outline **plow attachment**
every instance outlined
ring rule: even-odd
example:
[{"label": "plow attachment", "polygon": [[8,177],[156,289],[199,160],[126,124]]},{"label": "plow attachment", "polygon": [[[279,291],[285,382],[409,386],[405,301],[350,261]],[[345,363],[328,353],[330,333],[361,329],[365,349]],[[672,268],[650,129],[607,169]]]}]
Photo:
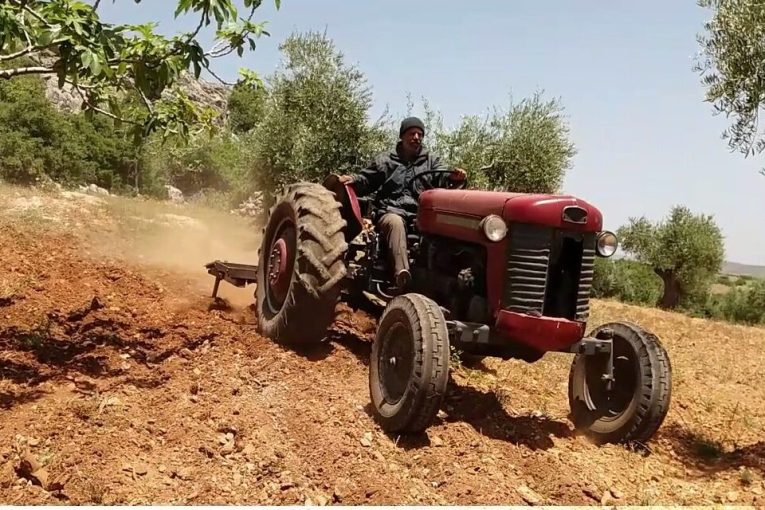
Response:
[{"label": "plow attachment", "polygon": [[220,282],[223,280],[237,287],[242,288],[249,284],[256,283],[257,275],[257,265],[234,263],[216,260],[205,265],[209,274],[215,277],[215,281],[212,296],[213,298],[217,298],[217,294]]}]

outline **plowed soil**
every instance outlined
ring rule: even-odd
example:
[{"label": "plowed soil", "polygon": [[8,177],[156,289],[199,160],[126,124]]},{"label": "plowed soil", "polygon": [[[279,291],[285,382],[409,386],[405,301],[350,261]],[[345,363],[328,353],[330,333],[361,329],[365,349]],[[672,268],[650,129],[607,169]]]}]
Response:
[{"label": "plowed soil", "polygon": [[236,289],[223,282],[220,301],[211,300],[212,277],[206,275],[203,263],[221,257],[254,262],[258,231],[243,221],[199,213],[198,209],[72,194],[66,195],[5,189],[0,200],[0,504],[436,504],[765,504],[765,441],[765,331],[596,300],[591,325],[626,318],[654,331],[668,348],[675,382],[669,416],[653,441],[641,448],[593,445],[575,433],[567,416],[566,388],[570,356],[550,354],[535,364],[490,359],[475,367],[454,367],[446,401],[435,424],[421,437],[391,437],[382,432],[370,416],[367,367],[375,318],[343,308],[327,342],[306,350],[287,349],[259,336],[251,304],[254,288]]}]

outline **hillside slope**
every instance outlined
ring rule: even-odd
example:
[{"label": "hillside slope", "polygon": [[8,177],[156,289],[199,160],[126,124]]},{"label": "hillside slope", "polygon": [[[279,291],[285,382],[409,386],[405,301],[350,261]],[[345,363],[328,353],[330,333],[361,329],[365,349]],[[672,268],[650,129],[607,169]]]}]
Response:
[{"label": "hillside slope", "polygon": [[0,502],[7,504],[73,503],[120,504],[585,504],[707,504],[716,502],[764,504],[765,430],[765,330],[721,324],[609,302],[594,302],[593,324],[616,319],[632,320],[654,330],[667,346],[673,364],[675,387],[669,416],[649,450],[631,451],[619,446],[596,447],[573,433],[567,417],[566,386],[569,356],[553,354],[534,365],[490,360],[478,369],[456,369],[439,421],[425,435],[409,438],[388,437],[370,417],[366,369],[375,321],[344,309],[327,344],[305,351],[288,350],[258,336],[250,304],[252,290],[221,285],[223,301],[214,304],[208,297],[213,282],[201,265],[214,258],[253,260],[257,246],[256,229],[240,220],[190,208],[76,194],[42,195],[20,190],[1,190],[0,204],[0,399]]},{"label": "hillside slope", "polygon": [[765,278],[765,266],[741,264],[734,262],[727,261],[723,263],[722,274],[739,275],[752,276],[761,278]]}]

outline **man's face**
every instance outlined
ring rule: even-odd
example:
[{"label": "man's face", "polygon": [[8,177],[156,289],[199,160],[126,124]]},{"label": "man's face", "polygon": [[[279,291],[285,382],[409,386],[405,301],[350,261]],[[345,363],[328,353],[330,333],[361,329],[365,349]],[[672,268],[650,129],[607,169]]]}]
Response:
[{"label": "man's face", "polygon": [[405,148],[410,151],[416,151],[420,149],[422,141],[424,134],[422,130],[416,127],[413,127],[404,132],[402,139],[403,144]]}]

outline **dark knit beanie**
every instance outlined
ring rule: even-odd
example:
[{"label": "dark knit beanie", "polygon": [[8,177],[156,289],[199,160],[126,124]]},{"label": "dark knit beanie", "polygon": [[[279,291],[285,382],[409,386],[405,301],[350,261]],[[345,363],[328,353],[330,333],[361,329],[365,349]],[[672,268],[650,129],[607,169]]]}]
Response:
[{"label": "dark knit beanie", "polygon": [[404,119],[401,123],[400,131],[398,136],[402,136],[408,129],[415,127],[420,128],[425,134],[425,127],[423,122],[419,118],[415,117],[411,117]]}]

